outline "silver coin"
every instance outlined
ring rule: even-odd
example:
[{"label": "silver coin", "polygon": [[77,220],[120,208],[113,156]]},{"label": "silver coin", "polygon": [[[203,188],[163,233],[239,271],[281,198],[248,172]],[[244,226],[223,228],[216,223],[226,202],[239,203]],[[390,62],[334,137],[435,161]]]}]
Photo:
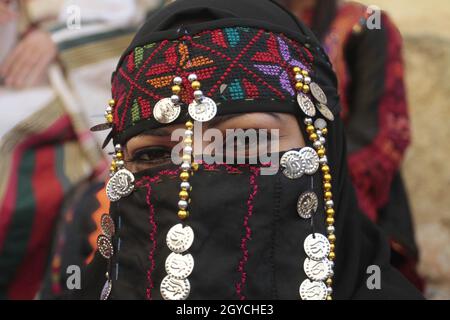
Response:
[{"label": "silver coin", "polygon": [[311,93],[316,100],[320,103],[325,104],[327,104],[328,101],[325,93],[324,92],[318,84],[314,82],[313,81],[310,85],[310,89]]},{"label": "silver coin", "polygon": [[305,172],[305,164],[302,158],[301,157],[299,152],[295,151],[289,151],[282,156],[280,163],[283,168],[284,168],[283,173],[287,178],[292,179],[297,179],[301,177]]},{"label": "silver coin", "polygon": [[114,202],[120,200],[120,197],[116,192],[114,188],[115,182],[115,175],[113,175],[109,180],[106,187],[106,194],[108,198],[111,202]]},{"label": "silver coin", "polygon": [[316,114],[316,109],[313,102],[312,103],[311,99],[304,94],[303,93],[299,93],[297,96],[297,101],[299,105],[301,110],[309,117],[314,117]]},{"label": "silver coin", "polygon": [[210,98],[208,97],[203,97],[202,101],[199,103],[195,101],[190,104],[188,108],[189,116],[190,114],[191,118],[195,120],[200,122],[204,122],[209,121],[215,117],[217,112],[217,107],[216,103]]},{"label": "silver coin", "polygon": [[164,124],[170,123],[176,120],[179,116],[181,112],[181,106],[177,105],[172,102],[171,98],[166,98],[159,100],[155,105],[153,111],[153,115],[156,121],[157,121]]},{"label": "silver coin", "polygon": [[316,261],[309,258],[306,258],[304,262],[304,271],[308,278],[314,281],[323,281],[327,279],[330,275],[332,270],[331,265],[329,260],[325,258],[319,261]]},{"label": "silver coin", "polygon": [[305,193],[301,194],[298,200],[297,205],[297,211],[301,218],[307,219],[311,218],[313,214],[317,211],[318,207],[318,199],[317,195],[313,192],[303,192]]},{"label": "silver coin", "polygon": [[185,300],[188,298],[190,291],[190,283],[188,279],[176,279],[168,275],[162,280],[160,287],[160,291],[163,299],[168,300]]},{"label": "silver coin", "polygon": [[107,300],[109,297],[111,293],[112,289],[112,282],[111,280],[107,280],[104,285],[102,291],[101,290],[100,300]]},{"label": "silver coin", "polygon": [[110,215],[108,214],[103,214],[101,218],[101,226],[103,234],[110,238],[114,235],[115,231],[115,226],[113,221]]},{"label": "silver coin", "polygon": [[108,237],[104,235],[100,235],[97,239],[97,246],[100,253],[105,259],[110,259],[113,255],[113,248],[112,243]]},{"label": "silver coin", "polygon": [[126,169],[121,169],[115,173],[113,183],[113,188],[116,194],[121,198],[128,196],[133,191],[134,187],[134,183],[135,179],[133,174],[129,171]]},{"label": "silver coin", "polygon": [[334,121],[335,118],[333,113],[332,112],[328,107],[327,105],[321,103],[317,103],[316,106],[319,111],[324,117],[330,121]]},{"label": "silver coin", "polygon": [[319,157],[316,151],[312,148],[308,147],[304,147],[299,152],[305,166],[304,170],[306,174],[311,175],[315,174],[319,168],[320,163],[319,162]]},{"label": "silver coin", "polygon": [[171,251],[178,253],[184,252],[190,248],[194,240],[194,233],[191,227],[186,226],[184,228],[182,224],[177,224],[171,228],[168,232],[166,237],[166,241],[167,245]]},{"label": "silver coin", "polygon": [[304,244],[304,249],[308,257],[316,261],[319,261],[325,258],[327,258],[330,252],[330,244],[328,240],[324,235],[317,233],[311,234],[305,239]]},{"label": "silver coin", "polygon": [[172,252],[167,258],[165,264],[165,269],[167,273],[171,276],[176,279],[185,279],[192,273],[194,266],[194,260],[192,255],[190,254],[183,255],[178,253]]},{"label": "silver coin", "polygon": [[327,127],[327,123],[326,120],[322,119],[323,118],[319,118],[315,120],[314,125],[317,130],[322,130],[326,128]]},{"label": "silver coin", "polygon": [[312,281],[309,279],[305,279],[300,286],[299,290],[300,296],[302,300],[325,300],[327,296],[327,288],[325,283],[324,282],[316,281]]}]

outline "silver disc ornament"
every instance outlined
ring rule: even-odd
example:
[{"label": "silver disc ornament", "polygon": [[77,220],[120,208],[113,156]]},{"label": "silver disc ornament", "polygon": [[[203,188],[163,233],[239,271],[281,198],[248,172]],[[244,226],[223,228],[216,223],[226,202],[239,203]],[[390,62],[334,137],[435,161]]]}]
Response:
[{"label": "silver disc ornament", "polygon": [[176,253],[182,253],[189,249],[194,241],[194,233],[192,228],[188,226],[183,227],[183,224],[177,224],[171,228],[168,232],[166,237],[166,241],[168,248],[172,251]]},{"label": "silver disc ornament", "polygon": [[327,296],[327,288],[324,282],[316,281],[312,281],[309,279],[305,279],[300,286],[299,290],[300,296],[302,300],[317,300],[322,301],[320,300],[325,300]]},{"label": "silver disc ornament", "polygon": [[328,239],[323,235],[318,233],[314,233],[309,235],[304,242],[304,249],[308,257],[316,261],[319,261],[323,259],[327,258],[330,252],[330,243]]},{"label": "silver disc ornament", "polygon": [[284,169],[283,169],[283,173],[287,178],[292,179],[297,179],[301,177],[305,172],[305,164],[303,160],[298,151],[289,151],[284,154],[281,159],[280,164]]},{"label": "silver disc ornament", "polygon": [[104,235],[100,235],[97,239],[97,246],[100,253],[105,259],[110,259],[113,255],[113,246],[111,241],[108,237]]},{"label": "silver disc ornament", "polygon": [[194,260],[192,255],[190,254],[183,255],[178,253],[172,252],[167,258],[165,263],[165,267],[166,273],[176,279],[185,279],[192,273],[194,266]]},{"label": "silver disc ornament", "polygon": [[305,147],[300,150],[300,156],[305,166],[305,173],[309,175],[312,175],[316,173],[319,168],[320,163],[319,162],[319,157],[316,151],[312,148],[308,147]]},{"label": "silver disc ornament", "polygon": [[134,183],[135,179],[134,176],[129,170],[125,169],[121,169],[115,173],[114,178],[115,176],[113,187],[117,195],[121,198],[128,196],[133,191],[134,187]]},{"label": "silver disc ornament", "polygon": [[335,118],[333,113],[332,112],[328,107],[327,105],[321,103],[317,103],[316,106],[319,111],[324,117],[330,121],[334,121]]},{"label": "silver disc ornament", "polygon": [[176,279],[168,275],[162,280],[160,287],[160,291],[163,299],[168,300],[186,300],[189,296],[191,285],[190,287],[190,282],[186,279]]},{"label": "silver disc ornament", "polygon": [[111,280],[107,280],[104,285],[101,292],[100,299],[101,300],[107,300],[109,297],[111,293],[112,289],[112,282]]},{"label": "silver disc ornament", "polygon": [[316,261],[309,258],[306,258],[304,262],[304,271],[308,278],[314,281],[323,281],[327,279],[330,275],[332,271],[331,265],[329,260],[325,258],[319,261]]},{"label": "silver disc ornament", "polygon": [[114,188],[115,182],[115,176],[113,175],[109,180],[106,186],[106,194],[108,198],[111,202],[114,202],[120,200],[120,197],[116,192]]},{"label": "silver disc ornament", "polygon": [[300,217],[306,219],[307,219],[311,218],[318,208],[318,199],[317,195],[313,192],[308,191],[301,194],[298,200],[297,205],[297,211]]},{"label": "silver disc ornament", "polygon": [[110,215],[108,214],[103,214],[101,218],[101,227],[103,234],[110,238],[114,235],[115,231],[115,226],[113,221]]},{"label": "silver disc ornament", "polygon": [[160,123],[167,124],[172,122],[176,120],[179,116],[181,112],[181,108],[179,104],[174,104],[171,99],[172,98],[164,98],[157,102],[153,110],[153,115],[156,121]]},{"label": "silver disc ornament", "polygon": [[314,117],[316,114],[316,109],[314,105],[314,104],[309,97],[302,93],[299,93],[297,96],[297,101],[301,110],[303,111],[303,113],[309,117]]},{"label": "silver disc ornament", "polygon": [[216,104],[211,98],[207,97],[203,97],[200,102],[195,101],[190,104],[188,108],[189,115],[196,121],[202,122],[206,122],[209,121],[215,117],[217,113],[217,106]]},{"label": "silver disc ornament", "polygon": [[311,93],[316,100],[320,103],[325,104],[327,104],[328,101],[326,95],[322,89],[317,83],[313,82],[310,85],[310,89]]}]

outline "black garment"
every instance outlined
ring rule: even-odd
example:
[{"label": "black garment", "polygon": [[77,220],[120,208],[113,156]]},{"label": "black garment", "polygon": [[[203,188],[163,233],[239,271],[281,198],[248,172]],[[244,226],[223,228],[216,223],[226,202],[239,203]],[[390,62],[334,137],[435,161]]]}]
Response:
[{"label": "black garment", "polygon": [[[251,193],[251,171],[230,175],[220,168],[218,172],[209,172],[203,168],[192,178],[192,215],[188,222],[193,228],[196,236],[192,250],[196,265],[190,279],[192,287],[190,299],[239,299],[235,287],[243,273],[236,269],[245,249],[240,248],[240,242],[248,230],[242,226],[244,217],[248,213],[247,202]],[[421,295],[389,264],[389,247],[378,228],[359,212],[353,188],[347,173],[346,148],[342,122],[338,119],[328,126],[327,153],[333,177],[333,190],[336,214],[336,261],[333,292],[334,299],[420,299]],[[311,231],[311,226],[296,215],[296,203],[299,193],[310,189],[311,177],[290,181],[280,173],[275,176],[257,176],[255,182],[258,186],[258,193],[255,198],[253,212],[247,223],[253,232],[247,242],[248,258],[245,267],[246,281],[241,294],[249,299],[299,299],[298,287],[305,278],[302,267],[304,257],[303,241]],[[111,213],[118,227],[118,233],[114,240],[114,248],[118,253],[113,257],[110,273],[113,280],[112,298],[122,299],[149,298],[148,287],[153,283],[151,298],[159,299],[159,284],[164,272],[164,261],[169,252],[165,244],[166,231],[180,220],[176,218],[179,178],[172,179],[163,176],[148,195],[138,187],[130,196],[112,204]],[[214,27],[233,19],[233,23],[252,24],[276,31],[284,31],[286,35],[309,42],[315,57],[313,68],[316,82],[320,84],[329,98],[330,107],[337,113],[339,101],[336,91],[336,78],[325,55],[313,35],[289,13],[271,1],[229,0],[186,0],[173,3],[151,17],[138,33],[131,47],[162,37],[176,36],[176,31],[159,31],[174,25],[178,19],[190,19],[198,14],[213,21],[185,27],[191,30],[199,30]],[[84,281],[83,292],[77,298],[98,299],[107,269],[105,260],[98,254],[86,274],[90,278]],[[368,277],[367,268],[373,264],[381,268],[381,290],[369,290],[366,283]],[[315,217],[315,232],[325,233],[325,215],[322,205]],[[297,115],[303,133],[305,129],[296,105],[292,103],[292,114]],[[153,177],[156,169],[136,174],[138,180],[143,176]],[[318,173],[314,177],[315,190],[320,195],[321,186]],[[157,240],[153,251],[152,231]],[[152,262],[154,266],[150,282],[148,271],[153,269]]]}]

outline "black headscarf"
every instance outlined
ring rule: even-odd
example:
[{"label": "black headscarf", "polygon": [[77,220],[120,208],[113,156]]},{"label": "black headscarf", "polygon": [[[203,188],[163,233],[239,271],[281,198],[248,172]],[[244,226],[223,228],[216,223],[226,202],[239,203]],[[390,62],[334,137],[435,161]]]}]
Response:
[{"label": "black headscarf", "polygon": [[[422,297],[389,263],[389,246],[381,231],[361,213],[357,206],[355,194],[347,172],[346,149],[343,124],[337,116],[335,121],[329,124],[327,154],[333,176],[333,190],[336,213],[336,255],[333,294],[334,299],[414,299]],[[313,68],[316,82],[320,84],[328,96],[330,107],[336,115],[339,111],[339,98],[336,92],[336,78],[327,58],[313,34],[290,13],[273,1],[265,0],[179,0],[167,6],[150,17],[147,22],[140,30],[123,56],[130,52],[137,46],[165,39],[174,39],[186,32],[193,33],[206,29],[229,26],[255,26],[282,33],[309,45],[315,58]],[[78,298],[98,299],[105,277],[106,262],[98,253],[87,274],[86,286]],[[272,265],[271,273],[279,275],[273,286],[264,298],[291,298],[290,294],[284,294],[289,283],[287,271]],[[119,287],[123,292],[130,291],[129,295],[113,292],[113,298],[129,298],[138,297],[132,283],[127,284],[127,279],[123,279]],[[380,270],[380,288],[372,290],[368,288],[367,281],[370,275],[371,266],[375,266],[375,270]],[[278,229],[276,234],[284,236],[297,232],[286,222],[273,227]],[[279,238],[272,238],[272,245],[279,249],[284,255],[279,261],[296,258],[283,251],[282,243]],[[297,116],[303,132],[305,128],[297,106],[292,102],[292,114]],[[140,279],[130,267],[130,282],[139,283]],[[286,194],[292,191],[287,183],[279,186]],[[139,222],[129,220],[129,224],[139,228]],[[176,203],[176,188],[170,187],[174,196],[173,202]],[[269,198],[264,205],[272,206]],[[129,254],[138,255],[137,251],[131,250]],[[133,231],[129,229],[129,236],[133,239]],[[277,207],[281,215],[284,207]],[[130,203],[128,209],[133,209],[133,203]],[[224,194],[235,192],[223,190]],[[211,294],[210,298],[221,298]],[[138,290],[145,291],[145,286]]]}]

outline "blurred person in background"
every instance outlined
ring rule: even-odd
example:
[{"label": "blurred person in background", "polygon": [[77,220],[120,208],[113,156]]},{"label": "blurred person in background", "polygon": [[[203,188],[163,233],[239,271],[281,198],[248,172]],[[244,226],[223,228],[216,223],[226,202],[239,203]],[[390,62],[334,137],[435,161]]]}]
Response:
[{"label": "blurred person in background", "polygon": [[104,106],[108,101],[110,75],[120,54],[147,13],[162,5],[162,0],[51,0],[47,1],[27,0],[0,0],[0,36],[2,40],[0,52],[0,149],[3,155],[0,164],[0,168],[4,174],[0,180],[0,299],[31,299],[37,297],[45,272],[58,220],[69,220],[74,217],[60,214],[72,206],[74,199],[96,181],[103,180],[107,165],[99,145],[106,137],[93,135],[87,130],[103,116]]},{"label": "blurred person in background", "polygon": [[380,15],[380,25],[373,28],[368,21],[372,14],[377,14],[361,4],[336,0],[279,0],[280,3],[290,9],[292,13],[309,26],[323,45],[330,58],[339,81],[339,91],[343,108],[341,115],[346,126],[348,161],[350,173],[356,190],[360,208],[375,222],[381,227],[390,239],[392,251],[391,262],[413,283],[420,289],[424,291],[424,282],[417,272],[417,267],[419,254],[415,239],[412,217],[400,170],[404,155],[410,143],[410,132],[407,99],[405,90],[401,35],[391,20],[383,11]]}]

